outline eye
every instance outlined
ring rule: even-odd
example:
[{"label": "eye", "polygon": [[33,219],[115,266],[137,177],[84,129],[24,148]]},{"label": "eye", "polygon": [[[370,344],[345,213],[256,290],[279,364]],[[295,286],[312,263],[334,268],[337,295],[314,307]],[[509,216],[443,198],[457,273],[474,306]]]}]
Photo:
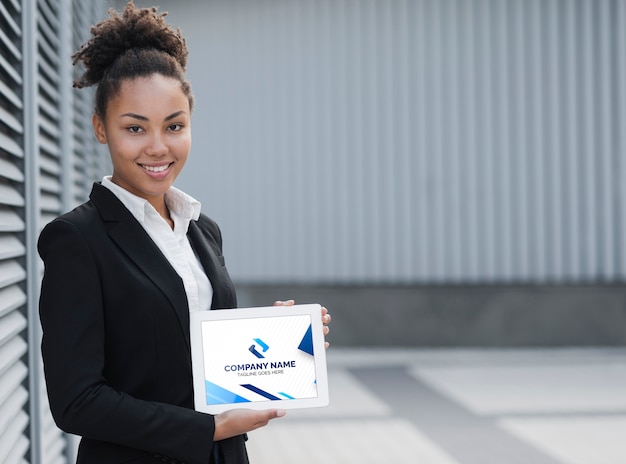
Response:
[{"label": "eye", "polygon": [[168,126],[168,129],[171,131],[176,132],[182,130],[183,126],[183,125],[179,123],[175,123]]},{"label": "eye", "polygon": [[142,132],[143,131],[141,127],[137,126],[129,126],[127,129],[130,133],[137,134]]}]

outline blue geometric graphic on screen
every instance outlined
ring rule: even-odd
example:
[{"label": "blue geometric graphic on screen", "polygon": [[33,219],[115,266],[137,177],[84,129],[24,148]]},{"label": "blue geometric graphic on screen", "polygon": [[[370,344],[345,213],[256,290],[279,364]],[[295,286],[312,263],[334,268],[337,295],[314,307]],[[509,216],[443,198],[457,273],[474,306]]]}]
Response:
[{"label": "blue geometric graphic on screen", "polygon": [[253,344],[249,347],[249,351],[256,356],[256,357],[261,359],[265,357],[264,356],[256,350],[256,346]]},{"label": "blue geometric graphic on screen", "polygon": [[[260,353],[256,348],[255,344],[254,344],[249,347],[249,351],[253,354],[259,359],[263,359],[265,356]],[[259,338],[255,338],[254,340],[261,348],[264,353],[269,349],[269,346],[260,339]]]},{"label": "blue geometric graphic on screen", "polygon": [[251,401],[238,395],[232,392],[209,381],[205,381],[206,397],[206,404],[239,403],[249,402]]},{"label": "blue geometric graphic on screen", "polygon": [[279,392],[280,395],[283,396],[288,399],[291,400],[295,399],[295,398],[291,396],[286,393],[282,392]]},{"label": "blue geometric graphic on screen", "polygon": [[273,401],[280,400],[282,400],[281,399],[251,384],[242,384],[241,386],[266,398]]},{"label": "blue geometric graphic on screen", "polygon": [[313,350],[312,327],[310,324],[307,330],[298,347],[298,349],[312,356],[314,355]]},{"label": "blue geometric graphic on screen", "polygon": [[268,351],[269,347],[269,346],[260,339],[259,338],[255,338],[254,341],[261,346],[262,349],[264,353]]}]

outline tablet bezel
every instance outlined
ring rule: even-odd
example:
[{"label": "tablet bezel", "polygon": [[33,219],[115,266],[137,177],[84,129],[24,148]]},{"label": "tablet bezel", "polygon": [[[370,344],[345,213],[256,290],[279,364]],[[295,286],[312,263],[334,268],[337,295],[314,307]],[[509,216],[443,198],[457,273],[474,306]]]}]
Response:
[{"label": "tablet bezel", "polygon": [[[190,312],[190,328],[192,363],[194,396],[194,406],[197,411],[214,414],[234,409],[252,409],[257,410],[280,409],[294,409],[320,407],[328,406],[329,400],[327,371],[321,308],[320,304],[300,304],[302,305],[256,307]],[[317,397],[300,399],[265,400],[246,402],[214,404],[206,404],[205,367],[205,353],[203,345],[202,328],[202,322],[207,321],[234,320],[293,316],[309,315],[311,321],[313,348],[313,355],[316,379]]]}]

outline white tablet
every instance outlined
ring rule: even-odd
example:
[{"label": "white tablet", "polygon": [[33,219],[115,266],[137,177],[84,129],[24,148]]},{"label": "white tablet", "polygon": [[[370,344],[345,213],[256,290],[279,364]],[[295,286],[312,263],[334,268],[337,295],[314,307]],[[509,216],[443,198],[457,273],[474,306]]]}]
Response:
[{"label": "white tablet", "polygon": [[321,306],[317,304],[230,309],[191,312],[191,339],[195,410],[215,414],[231,409],[246,408],[259,410],[277,408],[283,409],[306,408],[326,406],[329,401]]}]

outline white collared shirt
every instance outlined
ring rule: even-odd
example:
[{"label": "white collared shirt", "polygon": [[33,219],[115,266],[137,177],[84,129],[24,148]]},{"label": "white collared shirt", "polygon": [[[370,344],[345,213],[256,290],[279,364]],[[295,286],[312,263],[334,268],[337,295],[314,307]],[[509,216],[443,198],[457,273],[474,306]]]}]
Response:
[{"label": "white collared shirt", "polygon": [[200,202],[172,186],[165,194],[165,200],[170,212],[170,216],[174,223],[174,230],[148,201],[131,193],[122,187],[112,182],[110,176],[105,176],[102,181],[102,185],[111,190],[143,227],[182,279],[186,293],[190,311],[209,310],[211,306],[213,291],[211,284],[198,258],[193,251],[187,237],[187,233],[190,221],[198,219],[200,214]]}]

